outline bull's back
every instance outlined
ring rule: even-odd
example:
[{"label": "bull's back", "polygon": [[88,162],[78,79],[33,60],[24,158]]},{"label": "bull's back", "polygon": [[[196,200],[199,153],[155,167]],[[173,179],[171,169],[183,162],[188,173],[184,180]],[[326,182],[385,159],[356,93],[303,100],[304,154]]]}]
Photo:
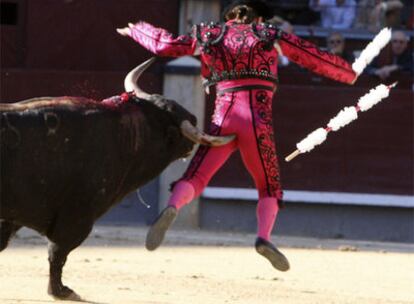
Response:
[{"label": "bull's back", "polygon": [[0,178],[1,186],[0,190],[1,200],[0,217],[4,218],[17,219],[24,225],[40,230],[52,222],[58,211],[64,206],[69,206],[79,204],[79,200],[88,196],[94,196],[93,192],[97,192],[103,179],[100,168],[105,167],[106,158],[117,157],[117,143],[108,139],[118,120],[117,113],[113,111],[107,111],[97,103],[89,100],[66,98],[40,98],[16,104],[0,105],[1,121],[1,155]]}]

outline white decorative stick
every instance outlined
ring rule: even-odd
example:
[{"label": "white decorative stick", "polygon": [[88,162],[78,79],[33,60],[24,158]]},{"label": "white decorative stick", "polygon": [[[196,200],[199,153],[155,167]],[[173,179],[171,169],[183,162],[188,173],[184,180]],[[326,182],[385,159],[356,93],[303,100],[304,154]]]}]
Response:
[{"label": "white decorative stick", "polygon": [[304,139],[297,144],[297,149],[284,159],[288,162],[300,154],[311,151],[315,146],[319,145],[325,141],[329,132],[338,130],[358,118],[358,112],[368,110],[385,98],[389,96],[390,89],[396,86],[398,82],[396,82],[391,85],[387,86],[382,83],[360,98],[356,106],[346,107],[342,110],[332,119],[329,122],[325,128],[319,128],[311,133]]},{"label": "white decorative stick", "polygon": [[386,46],[391,39],[392,33],[391,29],[385,28],[380,31],[361,53],[359,57],[356,59],[352,65],[352,68],[358,76],[362,73],[366,66],[370,64],[374,57],[378,55],[382,48]]}]

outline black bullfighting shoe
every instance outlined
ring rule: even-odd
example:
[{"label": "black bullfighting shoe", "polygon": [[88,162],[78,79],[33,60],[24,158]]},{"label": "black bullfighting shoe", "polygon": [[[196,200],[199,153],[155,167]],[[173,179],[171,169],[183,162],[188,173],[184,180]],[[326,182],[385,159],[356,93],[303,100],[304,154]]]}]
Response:
[{"label": "black bullfighting shoe", "polygon": [[289,262],[285,256],[271,243],[259,237],[256,240],[255,244],[256,250],[259,254],[263,256],[269,260],[273,267],[281,271],[285,271],[289,270],[290,267]]},{"label": "black bullfighting shoe", "polygon": [[161,244],[165,236],[166,232],[171,225],[175,220],[177,216],[178,212],[176,208],[172,206],[169,206],[164,209],[153,223],[150,228],[147,234],[146,241],[145,245],[147,250],[152,251],[158,248]]}]

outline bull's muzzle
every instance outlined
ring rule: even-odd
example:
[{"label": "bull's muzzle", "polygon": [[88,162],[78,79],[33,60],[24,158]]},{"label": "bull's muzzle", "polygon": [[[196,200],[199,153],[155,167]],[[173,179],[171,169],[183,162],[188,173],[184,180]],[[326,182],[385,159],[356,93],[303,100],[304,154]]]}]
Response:
[{"label": "bull's muzzle", "polygon": [[[206,134],[198,129],[197,127],[192,125],[189,120],[184,120],[180,126],[181,131],[183,135],[195,143],[211,146],[219,146],[224,145],[230,142],[235,139],[235,135],[221,136],[213,136]],[[153,102],[160,98],[160,96],[155,94],[149,94],[145,92],[138,86],[137,82],[142,73],[157,59],[153,57],[139,65],[128,73],[124,81],[124,86],[126,91],[129,92],[133,91],[138,98]]]}]

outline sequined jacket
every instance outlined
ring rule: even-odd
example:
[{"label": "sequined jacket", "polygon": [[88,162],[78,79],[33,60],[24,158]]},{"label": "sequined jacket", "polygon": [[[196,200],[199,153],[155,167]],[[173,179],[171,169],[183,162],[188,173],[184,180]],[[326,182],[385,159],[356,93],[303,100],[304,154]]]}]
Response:
[{"label": "sequined jacket", "polygon": [[255,78],[277,82],[277,68],[278,52],[287,57],[292,61],[308,69],[317,74],[342,82],[350,84],[356,79],[356,74],[345,60],[328,52],[319,49],[313,44],[294,35],[282,31],[275,26],[267,23],[255,24],[240,24],[230,21],[226,23],[212,23],[195,25],[191,35],[183,35],[176,37],[164,29],[157,28],[146,22],[138,22],[132,27],[130,36],[145,48],[157,55],[162,56],[177,57],[187,55],[200,55],[202,63],[202,75],[205,79],[205,86],[213,85],[223,80]]}]

